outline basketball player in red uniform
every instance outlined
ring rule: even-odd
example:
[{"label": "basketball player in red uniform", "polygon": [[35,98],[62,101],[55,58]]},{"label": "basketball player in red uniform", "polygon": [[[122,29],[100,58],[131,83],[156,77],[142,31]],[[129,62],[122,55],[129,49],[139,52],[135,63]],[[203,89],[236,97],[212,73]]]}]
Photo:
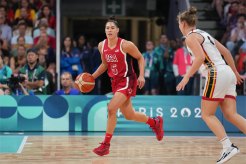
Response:
[{"label": "basketball player in red uniform", "polygon": [[[107,39],[99,43],[98,48],[101,54],[102,62],[99,67],[92,75],[95,79],[107,70],[108,74],[111,79],[111,83],[112,89],[114,95],[108,105],[108,116],[107,127],[104,141],[97,148],[93,149],[93,152],[101,156],[109,154],[110,143],[116,124],[117,120],[116,115],[118,108],[127,120],[133,120],[138,122],[142,122],[148,124],[153,130],[156,134],[157,140],[162,140],[164,132],[163,131],[163,120],[160,116],[153,118],[148,117],[142,113],[134,111],[131,100],[131,97],[136,95],[137,85],[140,89],[145,85],[144,72],[144,59],[136,46],[132,42],[122,39],[118,37],[119,30],[119,26],[117,21],[112,17],[106,22],[105,31]],[[133,67],[133,58],[137,59],[140,72],[138,79],[135,73]]]}]

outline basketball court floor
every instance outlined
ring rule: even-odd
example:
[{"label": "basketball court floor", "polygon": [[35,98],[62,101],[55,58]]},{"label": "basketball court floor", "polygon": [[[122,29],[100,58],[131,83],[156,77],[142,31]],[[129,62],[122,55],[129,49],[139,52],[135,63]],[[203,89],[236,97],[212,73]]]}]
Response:
[{"label": "basketball court floor", "polygon": [[[127,132],[129,133],[120,132],[116,133],[113,137],[111,144],[110,154],[106,156],[100,157],[96,155],[91,150],[100,144],[97,144],[102,141],[104,133],[32,133],[14,133],[0,132],[0,164],[24,164],[28,163],[33,164],[39,163],[52,164],[115,164],[150,164],[154,163],[161,164],[214,164],[218,158],[221,148],[215,137],[210,133],[166,133],[164,139],[159,142],[156,140],[154,134],[149,132]],[[246,164],[246,136],[240,133],[236,133],[232,134],[229,134],[233,143],[240,147],[240,153],[231,159],[227,164]]]}]

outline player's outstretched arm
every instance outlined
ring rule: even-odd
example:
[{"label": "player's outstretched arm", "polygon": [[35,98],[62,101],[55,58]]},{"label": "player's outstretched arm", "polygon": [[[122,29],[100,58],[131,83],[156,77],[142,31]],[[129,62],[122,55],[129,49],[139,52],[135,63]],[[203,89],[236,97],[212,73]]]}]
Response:
[{"label": "player's outstretched arm", "polygon": [[222,45],[221,43],[216,40],[215,41],[216,46],[220,52],[224,57],[224,59],[225,59],[227,63],[231,68],[235,74],[237,79],[237,83],[240,84],[243,82],[243,77],[239,74],[237,70],[233,59],[231,54],[229,50]]},{"label": "player's outstretched arm", "polygon": [[190,48],[193,53],[193,54],[195,57],[194,61],[193,61],[192,65],[189,70],[185,75],[182,80],[177,86],[176,89],[177,91],[184,90],[185,87],[188,82],[190,77],[198,70],[204,61],[205,59],[205,55],[200,44],[198,39],[196,38],[195,34],[192,34],[188,36],[185,41],[187,46]]},{"label": "player's outstretched arm", "polygon": [[102,47],[102,43],[101,41],[98,45],[98,49],[101,55],[101,60],[102,62],[98,68],[92,75],[94,79],[95,79],[107,70],[107,66],[108,67],[104,57],[103,58]]}]

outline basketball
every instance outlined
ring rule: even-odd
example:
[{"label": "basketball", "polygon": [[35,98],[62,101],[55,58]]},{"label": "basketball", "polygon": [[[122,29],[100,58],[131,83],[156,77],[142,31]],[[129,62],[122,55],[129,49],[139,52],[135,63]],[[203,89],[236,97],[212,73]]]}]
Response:
[{"label": "basketball", "polygon": [[95,85],[95,80],[91,74],[87,73],[82,73],[80,74],[76,77],[74,85],[76,89],[77,89],[81,92],[83,93],[87,93],[93,90],[93,89]]}]

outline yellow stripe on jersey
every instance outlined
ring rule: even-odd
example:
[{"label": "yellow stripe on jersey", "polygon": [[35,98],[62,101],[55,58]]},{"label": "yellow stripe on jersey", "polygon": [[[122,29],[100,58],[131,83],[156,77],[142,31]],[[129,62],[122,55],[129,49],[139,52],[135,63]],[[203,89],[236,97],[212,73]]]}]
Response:
[{"label": "yellow stripe on jersey", "polygon": [[212,98],[214,91],[216,83],[216,77],[217,73],[216,70],[212,70],[213,72],[214,77],[213,75],[213,81],[212,88],[210,94],[210,98]]},{"label": "yellow stripe on jersey", "polygon": [[212,98],[213,96],[214,91],[216,82],[216,78],[217,74],[216,69],[213,62],[211,60],[208,55],[204,49],[202,45],[201,45],[203,49],[205,55],[205,59],[204,63],[208,69],[208,79],[206,84],[206,88],[203,95],[204,96],[208,98]]},{"label": "yellow stripe on jersey", "polygon": [[207,81],[205,90],[203,96],[205,97],[207,92],[210,80],[210,72],[208,72],[208,80]]}]

